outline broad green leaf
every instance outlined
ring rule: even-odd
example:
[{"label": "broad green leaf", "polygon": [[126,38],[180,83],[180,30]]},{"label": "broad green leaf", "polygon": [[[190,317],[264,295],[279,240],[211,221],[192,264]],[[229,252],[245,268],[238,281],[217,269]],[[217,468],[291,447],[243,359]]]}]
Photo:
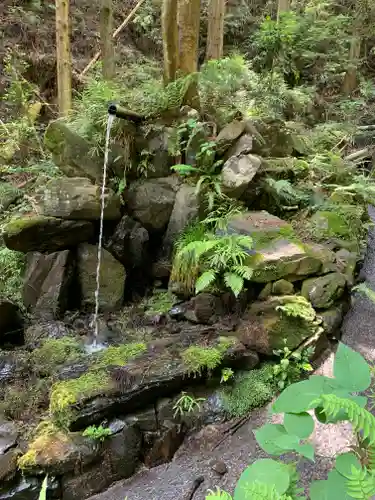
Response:
[{"label": "broad green leaf", "polygon": [[306,380],[296,383],[289,386],[282,392],[273,405],[273,413],[302,413],[319,405],[319,399],[322,394],[333,393],[334,387],[338,388],[338,384],[332,379],[322,376],[313,376]]},{"label": "broad green leaf", "polygon": [[362,468],[360,463],[358,459],[354,453],[348,452],[337,456],[336,460],[335,465],[336,470],[342,475],[348,479],[351,475],[351,467],[353,466],[358,469]]},{"label": "broad green leaf", "polygon": [[328,475],[328,479],[325,481],[313,481],[310,486],[310,500],[351,500],[346,491],[346,479],[342,476],[336,471],[331,471]]},{"label": "broad green leaf", "polygon": [[305,443],[303,444],[299,444],[295,447],[295,451],[299,453],[299,454],[312,461],[314,461],[315,451],[313,446],[309,443]]},{"label": "broad green leaf", "polygon": [[363,357],[359,353],[354,351],[343,343],[340,343],[334,361],[334,375],[337,381],[347,390],[353,392],[365,391],[369,386],[371,382],[371,372],[369,366]]},{"label": "broad green leaf", "polygon": [[238,297],[244,286],[244,280],[240,275],[233,273],[229,272],[225,272],[224,275],[224,281],[226,286],[232,291],[236,298],[237,297]]},{"label": "broad green leaf", "polygon": [[234,500],[244,500],[248,498],[246,495],[246,488],[249,483],[258,482],[274,486],[277,492],[281,495],[285,493],[289,488],[290,480],[289,471],[286,465],[270,459],[260,459],[255,462],[245,469],[241,475],[234,492]]},{"label": "broad green leaf", "polygon": [[193,173],[197,173],[201,171],[197,168],[190,165],[184,164],[179,164],[171,167],[171,169],[180,174],[181,175],[187,175]]},{"label": "broad green leaf", "polygon": [[297,436],[288,434],[282,434],[275,439],[275,445],[287,452],[293,450],[299,445],[300,441],[300,440]]},{"label": "broad green leaf", "polygon": [[277,424],[265,424],[265,425],[255,430],[254,433],[257,441],[260,447],[265,451],[271,455],[280,455],[285,452],[285,449],[276,444],[276,440],[282,436],[286,436],[287,434],[285,429],[283,425]]},{"label": "broad green leaf", "polygon": [[310,414],[303,412],[298,414],[285,413],[284,420],[284,426],[286,430],[289,434],[293,434],[297,436],[302,439],[306,439],[310,436],[314,429],[314,421]]}]

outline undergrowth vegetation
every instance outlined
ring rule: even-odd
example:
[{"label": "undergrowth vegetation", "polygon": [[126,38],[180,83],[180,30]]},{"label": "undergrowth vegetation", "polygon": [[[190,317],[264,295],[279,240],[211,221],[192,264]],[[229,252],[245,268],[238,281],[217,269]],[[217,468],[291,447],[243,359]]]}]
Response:
[{"label": "undergrowth vegetation", "polygon": [[[315,459],[314,447],[309,439],[314,431],[315,423],[310,411],[315,414],[316,419],[323,424],[333,424],[346,421],[351,423],[356,443],[350,450],[337,455],[333,469],[328,474],[328,479],[312,481],[309,488],[309,499],[314,500],[322,500],[322,498],[350,498],[368,500],[375,494],[374,455],[375,431],[375,418],[365,407],[367,403],[367,397],[356,394],[369,389],[373,393],[371,369],[361,355],[343,344],[339,344],[334,363],[334,377],[313,376],[306,380],[291,385],[284,390],[272,405],[272,414],[284,414],[283,424],[267,423],[254,431],[257,442],[265,452],[275,457],[295,452],[300,460],[304,458],[311,461]],[[268,458],[257,460],[244,470],[235,488],[234,498],[240,500],[248,498],[284,500],[303,498],[304,489],[300,487],[296,462],[283,462]],[[207,499],[223,498],[232,499],[231,495],[224,492],[208,493]]]}]

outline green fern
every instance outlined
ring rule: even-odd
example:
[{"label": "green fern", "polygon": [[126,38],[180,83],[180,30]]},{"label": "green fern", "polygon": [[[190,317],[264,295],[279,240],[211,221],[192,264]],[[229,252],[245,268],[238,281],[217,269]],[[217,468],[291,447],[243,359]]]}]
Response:
[{"label": "green fern", "polygon": [[366,451],[367,451],[367,464],[368,468],[371,472],[375,472],[375,446],[369,446]]},{"label": "green fern", "polygon": [[288,297],[285,303],[276,307],[276,310],[280,311],[286,315],[291,317],[300,318],[304,320],[310,322],[315,320],[316,313],[312,306],[310,302],[302,296],[296,296],[298,295]]},{"label": "green fern", "polygon": [[218,488],[214,491],[212,490],[208,490],[208,493],[205,498],[207,499],[205,500],[233,500],[231,495],[217,487]]},{"label": "green fern", "polygon": [[365,409],[359,406],[355,401],[348,399],[339,397],[333,394],[329,394],[327,395],[322,395],[321,398],[322,406],[325,413],[328,417],[333,418],[341,411],[345,411],[347,418],[351,423],[355,431],[362,434],[363,439],[367,439],[371,445],[375,442],[375,417]]},{"label": "green fern", "polygon": [[48,479],[48,475],[46,475],[43,481],[42,485],[38,498],[38,500],[46,500],[47,493]]},{"label": "green fern", "polygon": [[362,500],[367,500],[371,498],[375,495],[375,478],[373,474],[368,472],[366,469],[358,469],[353,466],[351,468],[351,473],[348,478],[346,485],[346,489],[349,496],[355,499]]},{"label": "green fern", "polygon": [[197,279],[195,286],[195,290],[197,294],[205,290],[214,283],[217,277],[217,273],[213,270],[209,270],[205,272]]},{"label": "green fern", "polygon": [[281,207],[284,206],[299,206],[302,202],[306,203],[309,198],[306,194],[301,191],[297,189],[287,180],[281,179],[277,180],[270,178],[266,178],[264,182],[265,184],[265,189],[273,199],[276,204]]},{"label": "green fern", "polygon": [[225,272],[224,275],[224,282],[227,288],[231,290],[236,297],[239,295],[242,290],[244,286],[244,278],[239,275],[233,272]]},{"label": "green fern", "polygon": [[241,498],[247,498],[253,500],[293,500],[292,497],[286,494],[280,495],[277,491],[274,485],[263,483],[258,481],[254,481],[256,482],[247,483],[247,485],[241,489],[241,494],[245,495]]}]

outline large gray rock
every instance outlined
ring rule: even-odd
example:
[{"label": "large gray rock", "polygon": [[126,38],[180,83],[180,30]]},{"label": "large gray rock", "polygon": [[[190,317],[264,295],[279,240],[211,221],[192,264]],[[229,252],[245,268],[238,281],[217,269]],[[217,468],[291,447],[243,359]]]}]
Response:
[{"label": "large gray rock", "polygon": [[128,268],[142,266],[148,258],[149,252],[149,235],[147,230],[138,222],[134,220],[126,214],[117,225],[114,232],[106,244],[105,247],[115,258]]},{"label": "large gray rock", "polygon": [[254,270],[251,280],[260,283],[267,283],[285,278],[289,281],[297,281],[320,271],[322,264],[322,257],[309,250],[308,245],[303,245],[294,234],[290,224],[265,211],[257,211],[253,212],[247,212],[234,217],[229,222],[228,229],[229,233],[248,235],[253,238],[253,248],[249,250],[249,264]]},{"label": "large gray rock", "polygon": [[124,198],[127,206],[132,212],[134,218],[141,222],[144,227],[149,230],[159,231],[165,228],[169,221],[173,208],[180,181],[177,177],[162,178],[145,180],[135,181],[124,194]]},{"label": "large gray rock", "polygon": [[169,144],[172,132],[172,128],[165,127],[160,130],[151,131],[146,137],[138,137],[136,141],[136,146],[139,158],[137,162],[146,161],[148,166],[147,171],[147,177],[148,179],[168,176],[170,172],[170,167],[172,164],[172,159],[169,153]]},{"label": "large gray rock", "polygon": [[[101,187],[93,185],[87,178],[57,178],[49,181],[42,191],[36,195],[37,205],[38,212],[42,215],[56,217],[73,220],[99,220],[101,213]],[[120,218],[120,210],[121,204],[119,196],[114,193],[111,189],[106,188],[105,193],[104,219],[109,220],[115,220]]]},{"label": "large gray rock", "polygon": [[319,277],[311,278],[304,281],[302,285],[301,294],[310,301],[315,308],[327,309],[331,307],[335,302],[338,299],[343,295],[346,285],[346,278],[344,274],[335,272],[337,273],[332,273]]},{"label": "large gray rock", "polygon": [[228,159],[225,163],[221,173],[222,189],[223,193],[230,197],[236,198],[240,198],[242,194],[243,194],[258,171],[261,165],[261,159],[255,155],[249,154],[243,154],[245,155],[234,156]]},{"label": "large gray rock", "polygon": [[103,167],[103,160],[98,156],[92,154],[93,148],[91,144],[74,132],[62,121],[54,121],[48,125],[45,135],[45,144],[48,150],[52,153],[52,157],[54,162],[64,174],[70,177],[86,177],[99,183],[102,177]]},{"label": "large gray rock", "polygon": [[60,339],[71,335],[71,331],[69,329],[66,324],[61,321],[42,321],[38,320],[38,321],[32,324],[25,329],[24,334],[25,345],[30,349],[34,349],[40,346],[45,340],[52,339]]},{"label": "large gray rock", "polygon": [[245,121],[241,121],[235,120],[224,127],[217,136],[215,141],[217,146],[217,150],[223,153],[241,136],[245,129],[246,123]]},{"label": "large gray rock", "polygon": [[[99,304],[101,310],[111,310],[121,306],[124,296],[126,273],[124,266],[118,261],[106,250],[102,248],[101,263]],[[95,306],[96,277],[96,273],[98,257],[98,248],[96,245],[82,244],[78,248],[78,270],[81,288],[82,299],[83,305],[90,306]]]},{"label": "large gray rock", "polygon": [[260,119],[248,120],[245,127],[246,131],[254,136],[253,151],[256,154],[267,157],[288,157],[292,155],[294,149],[294,145],[291,131],[287,128],[282,120],[271,118],[264,118]]},{"label": "large gray rock", "polygon": [[70,249],[45,255],[38,252],[32,252],[27,255],[27,264],[24,278],[23,295],[24,305],[36,316],[46,319],[55,319],[59,317],[71,306],[75,305],[71,299],[72,297],[70,288],[74,274],[74,260]]},{"label": "large gray rock", "polygon": [[184,183],[179,189],[176,196],[166,233],[163,240],[163,246],[169,257],[174,242],[180,234],[194,219],[198,218],[200,209],[200,201],[199,196],[196,192],[195,187]]},{"label": "large gray rock", "polygon": [[32,215],[13,219],[3,227],[3,236],[5,244],[9,249],[26,253],[31,251],[52,252],[73,246],[81,242],[89,240],[93,234],[93,226],[91,222],[87,221],[71,221],[50,217]]},{"label": "large gray rock", "polygon": [[248,134],[244,134],[232,145],[228,151],[225,156],[226,160],[234,156],[238,156],[248,154],[252,151],[253,145],[253,139],[252,135]]},{"label": "large gray rock", "polygon": [[6,211],[9,206],[21,195],[21,192],[11,184],[4,182],[0,182],[0,213]]}]

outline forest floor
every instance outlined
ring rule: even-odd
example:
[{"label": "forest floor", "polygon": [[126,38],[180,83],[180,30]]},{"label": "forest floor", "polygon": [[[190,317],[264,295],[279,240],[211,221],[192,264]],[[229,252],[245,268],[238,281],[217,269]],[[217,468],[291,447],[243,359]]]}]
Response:
[{"label": "forest floor", "polygon": [[[204,500],[208,489],[220,488],[232,493],[240,474],[249,463],[266,456],[256,442],[253,431],[269,420],[268,406],[253,412],[247,422],[237,432],[230,436],[213,450],[212,441],[218,438],[213,428],[207,428],[184,444],[172,462],[149,470],[144,469],[130,479],[119,482],[105,492],[92,497],[90,500],[163,500]],[[312,439],[316,450],[316,462],[313,464],[307,460],[300,461],[301,483],[306,487],[313,479],[325,479],[333,464],[335,455],[343,452],[352,444],[351,440],[350,424],[317,425]],[[356,295],[352,301],[352,307],[345,319],[342,329],[342,341],[363,355],[371,364],[375,364],[375,305],[363,295]],[[367,254],[362,272],[369,287],[375,290],[375,228],[369,232]],[[332,376],[332,372],[334,352],[330,352],[318,364],[317,373]],[[222,477],[212,470],[212,464],[223,460],[229,471]],[[204,480],[192,498],[190,494],[193,483],[200,476],[204,476]],[[375,224],[375,208],[370,208],[370,216]]]}]

